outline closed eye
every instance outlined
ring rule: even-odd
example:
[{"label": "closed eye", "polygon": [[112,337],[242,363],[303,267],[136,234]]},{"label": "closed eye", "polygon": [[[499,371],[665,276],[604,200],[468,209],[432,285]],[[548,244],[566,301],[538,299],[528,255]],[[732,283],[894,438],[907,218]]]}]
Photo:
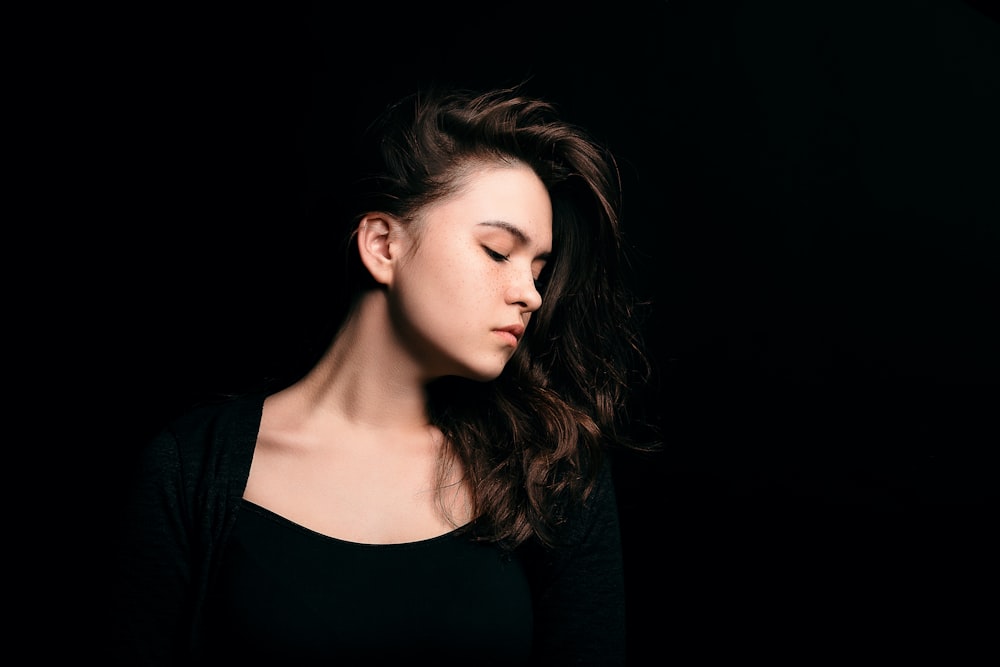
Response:
[{"label": "closed eye", "polygon": [[498,262],[502,262],[509,261],[510,257],[497,252],[486,246],[482,246],[487,255],[493,260]]}]

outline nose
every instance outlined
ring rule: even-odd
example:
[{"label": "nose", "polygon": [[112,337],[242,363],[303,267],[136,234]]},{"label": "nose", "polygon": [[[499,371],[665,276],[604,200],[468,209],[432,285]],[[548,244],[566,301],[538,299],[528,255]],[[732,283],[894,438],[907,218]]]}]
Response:
[{"label": "nose", "polygon": [[535,280],[531,272],[520,272],[517,277],[507,289],[506,297],[507,303],[520,305],[523,311],[528,312],[533,312],[539,308],[542,301],[542,297],[535,285]]}]

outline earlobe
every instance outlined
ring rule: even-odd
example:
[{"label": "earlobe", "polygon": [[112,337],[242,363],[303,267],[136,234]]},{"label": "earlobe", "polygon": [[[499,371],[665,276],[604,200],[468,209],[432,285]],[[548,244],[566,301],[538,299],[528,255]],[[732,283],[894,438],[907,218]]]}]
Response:
[{"label": "earlobe", "polygon": [[390,246],[390,233],[393,225],[385,214],[377,213],[371,213],[364,216],[359,223],[357,231],[357,241],[360,258],[376,282],[387,285],[391,283],[392,276],[394,255],[393,250]]}]

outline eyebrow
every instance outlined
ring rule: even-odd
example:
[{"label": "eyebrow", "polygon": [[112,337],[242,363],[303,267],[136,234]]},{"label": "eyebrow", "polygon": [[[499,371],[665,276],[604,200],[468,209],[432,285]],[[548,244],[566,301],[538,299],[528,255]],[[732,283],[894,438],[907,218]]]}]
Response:
[{"label": "eyebrow", "polygon": [[[493,227],[505,230],[515,237],[521,245],[531,245],[531,238],[522,230],[518,227],[506,221],[500,220],[488,220],[478,223],[479,225]],[[535,259],[548,260],[551,256],[551,252],[545,252],[539,254]]]}]

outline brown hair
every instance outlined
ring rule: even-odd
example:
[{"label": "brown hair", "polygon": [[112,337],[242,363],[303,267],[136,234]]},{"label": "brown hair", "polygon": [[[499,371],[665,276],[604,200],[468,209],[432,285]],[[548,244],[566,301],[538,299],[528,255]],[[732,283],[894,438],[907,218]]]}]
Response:
[{"label": "brown hair", "polygon": [[[614,157],[579,127],[561,120],[552,104],[523,94],[517,87],[479,93],[461,90],[425,90],[390,106],[368,130],[372,144],[350,206],[357,217],[375,209],[412,221],[422,208],[451,193],[470,164],[517,160],[530,166],[546,186],[553,204],[553,253],[540,278],[543,303],[532,316],[524,339],[498,380],[483,383],[455,377],[440,378],[429,386],[431,420],[444,432],[448,446],[445,462],[457,460],[466,472],[472,491],[476,534],[485,539],[514,547],[535,536],[545,544],[557,543],[562,520],[592,492],[607,446],[631,444],[626,429],[629,384],[645,379],[647,370],[634,313],[635,303],[625,285],[626,256],[620,224],[620,177]],[[352,251],[350,261],[354,291],[377,288]]]}]

